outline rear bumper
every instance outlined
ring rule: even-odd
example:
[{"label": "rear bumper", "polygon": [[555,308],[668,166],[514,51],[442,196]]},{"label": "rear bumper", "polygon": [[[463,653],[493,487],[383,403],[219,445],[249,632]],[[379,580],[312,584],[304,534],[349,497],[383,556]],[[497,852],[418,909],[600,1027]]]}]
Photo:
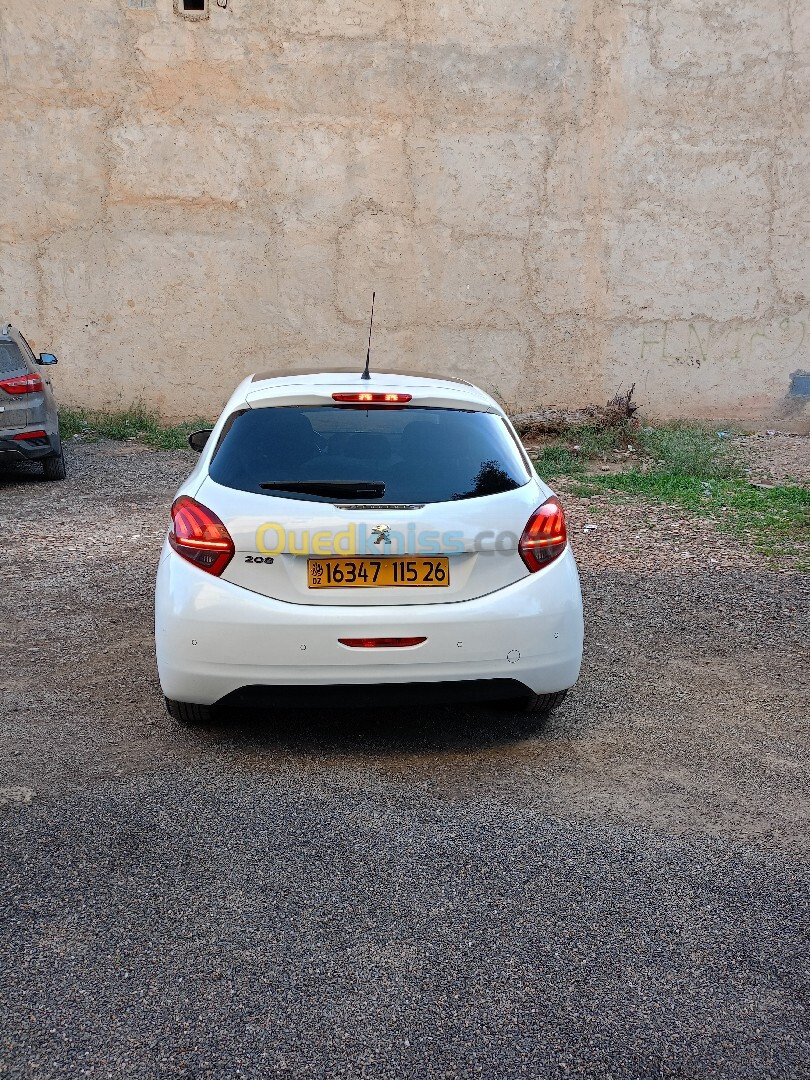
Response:
[{"label": "rear bumper", "polygon": [[[155,624],[157,662],[163,692],[171,699],[209,705],[245,687],[266,686],[290,687],[369,686],[384,684],[431,684],[503,679],[536,693],[551,693],[571,687],[579,675],[583,643],[583,614],[578,575],[570,549],[550,566],[482,598],[445,604],[347,607],[290,604],[271,599],[205,574],[164,546],[157,578]],[[338,637],[419,636],[428,640],[411,648],[350,649],[339,644]]]},{"label": "rear bumper", "polygon": [[396,683],[394,694],[390,683],[311,685],[256,685],[239,688],[219,703],[228,707],[294,709],[299,707],[355,710],[359,708],[382,709],[404,709],[436,704],[479,703],[521,698],[526,696],[526,686],[517,680],[495,678],[489,679]]},{"label": "rear bumper", "polygon": [[26,428],[5,432],[0,435],[0,463],[11,463],[29,460],[38,460],[59,453],[60,443],[58,434],[47,432],[44,438],[34,439],[15,439],[16,435],[23,435],[32,430],[43,430],[41,426],[32,425]]}]

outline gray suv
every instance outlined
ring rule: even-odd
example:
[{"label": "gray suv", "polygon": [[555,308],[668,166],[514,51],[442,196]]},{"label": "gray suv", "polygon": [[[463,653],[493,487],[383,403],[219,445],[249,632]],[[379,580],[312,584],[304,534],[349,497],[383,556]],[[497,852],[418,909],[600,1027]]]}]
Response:
[{"label": "gray suv", "polygon": [[0,464],[9,464],[26,460],[37,460],[42,462],[45,477],[51,480],[65,479],[66,472],[59,432],[57,409],[49,378],[45,369],[57,363],[56,355],[43,352],[37,359],[21,333],[9,324],[0,328]]}]

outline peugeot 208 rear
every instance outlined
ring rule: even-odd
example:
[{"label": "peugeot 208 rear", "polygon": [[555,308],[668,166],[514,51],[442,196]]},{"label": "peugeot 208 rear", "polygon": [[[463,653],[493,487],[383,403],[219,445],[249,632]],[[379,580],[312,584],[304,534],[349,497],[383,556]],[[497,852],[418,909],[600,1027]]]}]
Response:
[{"label": "peugeot 208 rear", "polygon": [[582,656],[583,620],[579,581],[559,501],[536,475],[506,415],[492,398],[469,384],[420,376],[329,374],[246,379],[235,391],[209,437],[193,436],[202,457],[172,505],[172,526],[161,553],[156,590],[156,643],[159,674],[170,714],[183,721],[205,720],[212,704],[323,702],[348,705],[415,700],[511,700],[516,706],[547,712],[577,680]]}]

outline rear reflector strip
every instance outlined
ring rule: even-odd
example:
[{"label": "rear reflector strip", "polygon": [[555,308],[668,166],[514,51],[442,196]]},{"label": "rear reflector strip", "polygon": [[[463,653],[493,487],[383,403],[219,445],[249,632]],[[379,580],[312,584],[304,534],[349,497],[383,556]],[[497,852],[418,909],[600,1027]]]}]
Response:
[{"label": "rear reflector strip", "polygon": [[47,439],[47,433],[43,430],[35,430],[33,431],[20,433],[12,437],[16,441],[40,439]]},{"label": "rear reflector strip", "polygon": [[374,638],[356,638],[338,639],[339,643],[350,648],[382,648],[409,647],[421,644],[428,639],[424,637],[396,637]]},{"label": "rear reflector strip", "polygon": [[346,393],[332,393],[332,397],[336,402],[358,404],[403,404],[412,400],[412,395],[403,393],[358,392]]}]

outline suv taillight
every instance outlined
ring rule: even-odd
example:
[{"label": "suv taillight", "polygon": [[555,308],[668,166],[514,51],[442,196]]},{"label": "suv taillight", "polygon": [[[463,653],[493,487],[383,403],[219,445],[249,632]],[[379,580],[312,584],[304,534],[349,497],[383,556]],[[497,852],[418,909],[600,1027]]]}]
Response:
[{"label": "suv taillight", "polygon": [[565,549],[567,538],[565,520],[563,510],[556,497],[551,497],[534,512],[528,522],[519,541],[519,553],[530,572],[534,573],[557,558]]},{"label": "suv taillight", "polygon": [[235,553],[235,546],[225,526],[213,512],[189,496],[180,496],[172,506],[173,529],[169,534],[169,543],[178,554],[199,568],[216,576],[221,575]]},{"label": "suv taillight", "polygon": [[29,374],[4,380],[0,380],[0,388],[9,394],[14,395],[20,395],[32,393],[42,392],[44,388],[43,382],[39,375]]}]

